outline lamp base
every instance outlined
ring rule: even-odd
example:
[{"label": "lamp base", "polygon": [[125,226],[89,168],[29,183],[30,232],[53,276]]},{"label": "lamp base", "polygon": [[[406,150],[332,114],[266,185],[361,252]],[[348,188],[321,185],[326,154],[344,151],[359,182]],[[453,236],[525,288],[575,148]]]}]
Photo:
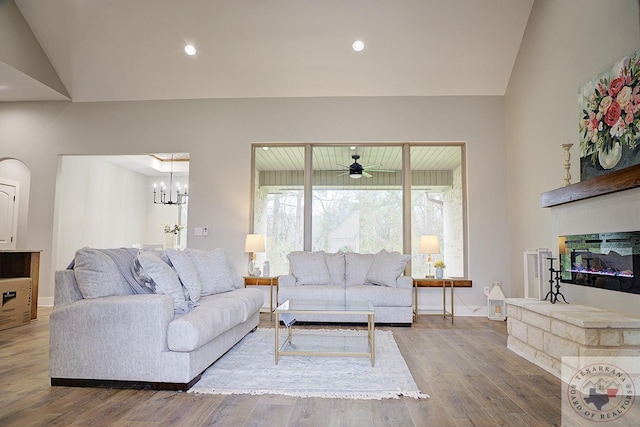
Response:
[{"label": "lamp base", "polygon": [[248,264],[248,275],[252,277],[255,276],[255,272],[256,264],[254,260],[250,259],[249,263]]},{"label": "lamp base", "polygon": [[433,275],[428,274],[424,276],[426,277],[424,278],[432,279],[436,277]]}]

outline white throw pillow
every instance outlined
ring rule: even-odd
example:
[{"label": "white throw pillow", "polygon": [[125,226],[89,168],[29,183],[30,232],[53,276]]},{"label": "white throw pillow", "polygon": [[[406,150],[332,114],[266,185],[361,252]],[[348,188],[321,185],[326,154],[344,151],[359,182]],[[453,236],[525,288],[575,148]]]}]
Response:
[{"label": "white throw pillow", "polygon": [[325,253],[325,258],[330,275],[331,279],[331,284],[344,286],[345,278],[345,256],[343,252],[339,252],[335,253]]},{"label": "white throw pillow", "polygon": [[201,296],[202,286],[196,269],[193,263],[189,257],[184,251],[180,251],[173,249],[166,249],[165,252],[171,264],[177,273],[181,283],[187,290],[191,301],[198,302]]},{"label": "white throw pillow", "polygon": [[398,252],[389,252],[384,249],[374,256],[374,259],[368,271],[365,279],[365,283],[390,287],[397,287],[397,279],[403,272],[411,256],[401,254]]},{"label": "white throw pillow", "polygon": [[152,251],[143,251],[139,252],[134,263],[134,266],[140,265],[141,269],[134,271],[137,280],[144,282],[146,287],[153,289],[154,293],[171,296],[174,302],[174,308],[176,313],[184,313],[190,311],[186,301],[183,288],[175,271],[156,253]]},{"label": "white throw pillow", "polygon": [[331,284],[331,278],[325,257],[324,251],[309,252],[305,251],[297,251],[287,254],[289,261],[291,273],[296,277],[296,285],[326,285]]},{"label": "white throw pillow", "polygon": [[373,262],[374,258],[374,254],[363,254],[351,252],[345,253],[345,264],[346,262],[345,274],[346,286],[361,285],[365,283],[366,276]]},{"label": "white throw pillow", "polygon": [[118,270],[116,265],[112,259],[105,253],[96,249],[86,247],[76,251],[74,262],[74,271],[79,290],[85,299],[113,296],[129,295],[133,293],[129,285]]},{"label": "white throw pillow", "polygon": [[211,295],[230,291],[236,288],[238,281],[242,279],[231,265],[224,251],[220,248],[210,251],[206,251],[188,248],[184,251],[193,263],[198,274],[199,279],[202,286],[201,293],[202,296]]}]

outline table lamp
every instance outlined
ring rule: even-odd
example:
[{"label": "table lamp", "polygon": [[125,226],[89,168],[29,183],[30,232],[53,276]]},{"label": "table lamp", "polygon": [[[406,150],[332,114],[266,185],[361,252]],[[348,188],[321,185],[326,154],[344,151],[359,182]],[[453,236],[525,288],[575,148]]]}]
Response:
[{"label": "table lamp", "polygon": [[258,252],[265,252],[265,248],[264,239],[263,235],[259,234],[247,234],[245,242],[245,252],[250,254],[249,259],[248,272],[250,276],[254,276],[255,268],[256,270],[255,262],[256,258],[255,254]]},{"label": "table lamp", "polygon": [[427,265],[428,263],[428,273],[426,276],[428,279],[434,277],[431,271],[432,259],[432,254],[436,254],[440,253],[439,242],[438,236],[434,235],[424,235],[420,237],[419,249],[419,253],[424,254],[428,254]]}]

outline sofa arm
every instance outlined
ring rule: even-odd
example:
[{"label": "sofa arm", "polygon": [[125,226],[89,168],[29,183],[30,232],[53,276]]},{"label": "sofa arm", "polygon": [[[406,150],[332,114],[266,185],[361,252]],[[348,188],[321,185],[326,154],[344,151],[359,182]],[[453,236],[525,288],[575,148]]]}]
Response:
[{"label": "sofa arm", "polygon": [[413,278],[408,276],[399,276],[397,279],[397,288],[412,288],[413,286]]},{"label": "sofa arm", "polygon": [[174,307],[172,297],[165,295],[142,295],[118,296],[82,300],[54,309],[50,316],[50,373],[52,378],[130,379],[153,368],[163,352],[168,350],[167,341],[167,326],[174,318]]},{"label": "sofa arm", "polygon": [[278,277],[278,286],[281,287],[289,287],[296,286],[296,277],[292,275],[282,275]]}]

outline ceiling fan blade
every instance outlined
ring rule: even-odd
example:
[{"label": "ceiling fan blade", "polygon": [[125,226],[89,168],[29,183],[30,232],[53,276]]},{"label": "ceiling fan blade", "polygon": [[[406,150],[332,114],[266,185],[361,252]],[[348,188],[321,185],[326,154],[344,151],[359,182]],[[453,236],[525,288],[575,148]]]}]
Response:
[{"label": "ceiling fan blade", "polygon": [[393,173],[394,173],[398,172],[396,170],[392,170],[376,169],[371,169],[365,168],[366,171],[373,172]]},{"label": "ceiling fan blade", "polygon": [[336,175],[336,177],[345,176],[343,175],[347,175],[349,174],[348,170],[347,172],[343,172]]},{"label": "ceiling fan blade", "polygon": [[372,175],[365,171],[362,171],[362,175],[367,178],[371,178],[372,176]]}]

